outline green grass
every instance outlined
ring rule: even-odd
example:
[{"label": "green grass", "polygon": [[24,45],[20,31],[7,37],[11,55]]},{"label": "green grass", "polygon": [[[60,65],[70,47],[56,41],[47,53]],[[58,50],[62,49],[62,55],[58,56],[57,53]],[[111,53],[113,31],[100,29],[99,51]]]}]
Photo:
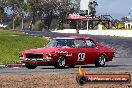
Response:
[{"label": "green grass", "polygon": [[0,29],[0,35],[12,35],[23,34],[20,32],[9,30],[4,30]]},{"label": "green grass", "polygon": [[[44,47],[44,46],[48,41],[46,39],[38,37],[26,36],[0,36],[0,64],[8,64],[19,63],[19,59],[18,56],[19,52],[23,50],[35,48],[39,48]],[[6,33],[5,31],[4,33]]]}]

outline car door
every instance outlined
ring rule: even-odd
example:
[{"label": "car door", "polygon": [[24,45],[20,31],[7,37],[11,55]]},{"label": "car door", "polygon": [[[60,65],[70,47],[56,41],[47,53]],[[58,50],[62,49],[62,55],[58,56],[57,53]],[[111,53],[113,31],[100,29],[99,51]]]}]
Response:
[{"label": "car door", "polygon": [[100,50],[92,40],[88,39],[86,39],[86,48],[85,49],[87,50],[85,50],[87,57],[85,61],[85,64],[94,64],[95,62],[98,57]]},{"label": "car door", "polygon": [[77,65],[85,64],[85,61],[87,57],[86,52],[86,51],[83,41],[84,43],[84,39],[75,39],[74,44],[75,42],[75,49],[74,54],[75,60]]}]

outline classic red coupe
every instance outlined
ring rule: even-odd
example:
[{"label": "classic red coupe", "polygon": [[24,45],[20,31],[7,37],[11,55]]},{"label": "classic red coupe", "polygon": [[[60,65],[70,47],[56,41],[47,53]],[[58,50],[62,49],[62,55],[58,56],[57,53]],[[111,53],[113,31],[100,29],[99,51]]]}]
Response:
[{"label": "classic red coupe", "polygon": [[34,69],[38,66],[46,66],[46,65],[50,66],[54,66],[56,68],[65,68],[66,66],[73,67],[76,65],[94,64],[98,67],[106,65],[105,64],[105,62],[109,61],[113,61],[112,60],[114,56],[115,52],[114,50],[103,45],[99,43],[95,40],[92,38],[87,37],[73,36],[69,36],[67,37],[57,37],[52,39],[44,48],[40,48],[36,49],[27,50],[20,52],[19,57],[22,62],[25,63],[26,68],[30,69]]}]

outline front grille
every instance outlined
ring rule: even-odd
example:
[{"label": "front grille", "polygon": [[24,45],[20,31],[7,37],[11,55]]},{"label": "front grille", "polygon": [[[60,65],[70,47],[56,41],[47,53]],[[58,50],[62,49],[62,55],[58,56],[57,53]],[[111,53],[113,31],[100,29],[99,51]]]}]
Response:
[{"label": "front grille", "polygon": [[32,58],[36,59],[39,58],[43,58],[43,54],[26,54],[26,58]]}]

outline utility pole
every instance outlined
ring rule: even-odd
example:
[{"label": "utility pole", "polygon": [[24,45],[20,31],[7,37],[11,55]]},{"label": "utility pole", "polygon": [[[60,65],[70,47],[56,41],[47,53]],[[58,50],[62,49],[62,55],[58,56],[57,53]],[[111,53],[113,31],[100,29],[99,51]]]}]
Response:
[{"label": "utility pole", "polygon": [[[89,20],[87,20],[87,35],[89,32]],[[88,10],[86,11],[87,13],[87,17],[89,17],[89,11],[90,13],[89,8],[89,4],[90,0],[88,2]]]},{"label": "utility pole", "polygon": [[129,15],[128,19],[129,17],[129,22],[131,18],[131,16],[130,18],[131,12],[128,13]]},{"label": "utility pole", "polygon": [[[89,20],[87,20],[87,35],[89,32]],[[87,10],[87,18],[89,15],[89,10]]]}]

